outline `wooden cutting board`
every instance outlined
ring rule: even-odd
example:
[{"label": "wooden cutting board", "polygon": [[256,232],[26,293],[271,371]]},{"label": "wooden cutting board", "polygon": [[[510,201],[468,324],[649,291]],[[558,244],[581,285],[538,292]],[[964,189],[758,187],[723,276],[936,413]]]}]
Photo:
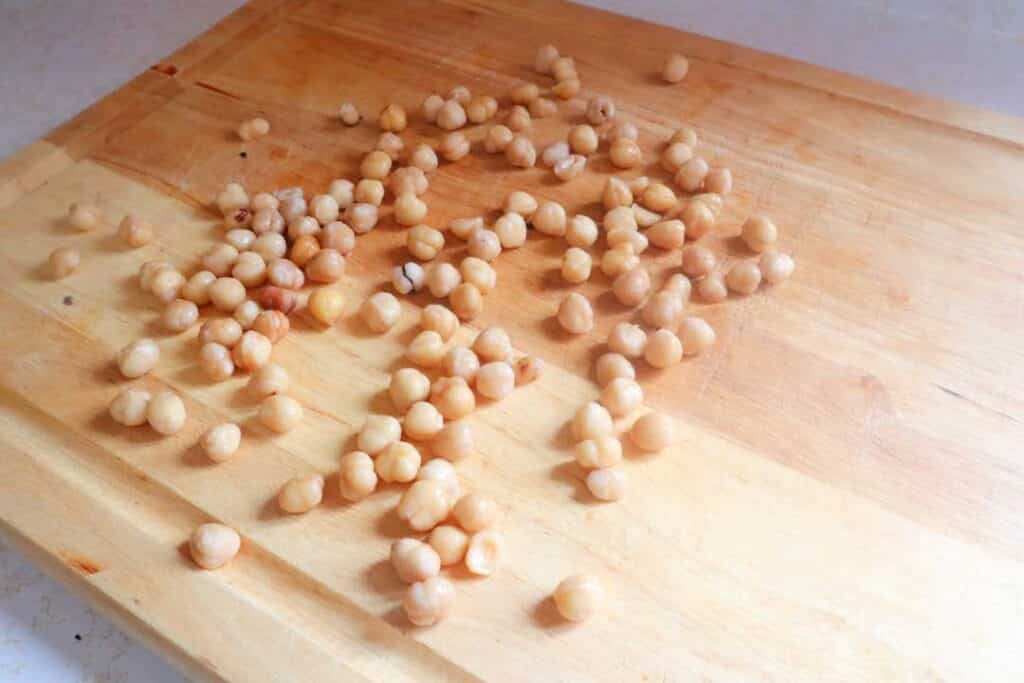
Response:
[{"label": "wooden cutting board", "polygon": [[[932,100],[722,43],[563,3],[482,0],[256,1],[0,167],[0,444],[0,520],[6,535],[54,575],[199,680],[788,681],[994,681],[1024,678],[1024,424],[1024,192],[1024,122]],[[676,417],[683,441],[658,456],[627,452],[628,496],[618,504],[594,504],[571,457],[565,425],[577,407],[597,394],[588,371],[610,326],[635,314],[614,304],[603,275],[580,287],[600,313],[595,333],[570,340],[550,320],[566,288],[556,275],[563,244],[536,238],[498,261],[499,285],[474,327],[497,322],[509,330],[517,347],[549,361],[542,380],[471,416],[481,451],[458,468],[466,486],[499,500],[510,553],[505,566],[489,580],[455,574],[459,600],[453,617],[433,629],[409,628],[398,607],[402,590],[386,561],[388,545],[405,531],[392,512],[401,489],[388,487],[356,506],[341,503],[331,475],[326,503],[303,517],[283,518],[272,503],[279,484],[298,472],[332,474],[367,412],[391,410],[384,389],[427,297],[411,299],[394,333],[372,337],[354,317],[322,331],[301,314],[273,356],[289,370],[307,418],[291,434],[273,437],[255,424],[242,377],[213,385],[197,370],[195,332],[164,336],[154,302],[137,288],[136,271],[143,261],[163,257],[187,270],[220,232],[209,202],[230,179],[256,191],[300,184],[313,194],[337,177],[355,177],[358,160],[379,133],[372,123],[344,129],[332,115],[348,99],[372,116],[391,100],[416,111],[425,94],[461,85],[500,97],[525,80],[551,85],[530,69],[535,49],[548,41],[576,59],[586,94],[607,93],[638,128],[651,165],[622,175],[660,175],[656,147],[683,121],[699,129],[701,154],[735,173],[736,185],[710,244],[727,263],[746,256],[734,235],[752,210],[773,215],[798,269],[784,286],[714,305],[691,304],[719,333],[713,352],[663,372],[640,368],[649,406]],[[559,185],[545,169],[517,170],[479,150],[431,176],[429,223],[494,211],[509,190],[526,189],[593,216],[610,164],[600,152],[583,178]],[[164,360],[142,386],[175,388],[187,399],[189,424],[172,439],[115,425],[105,413],[109,400],[127,384],[111,364],[116,349],[143,335],[158,336]],[[404,257],[403,232],[388,218],[361,240],[344,283],[351,313]],[[161,230],[157,244],[125,251],[107,228],[76,234],[64,222],[67,205],[96,200],[115,224],[129,210],[150,218]],[[600,576],[609,596],[605,612],[584,626],[566,626],[547,597],[563,576],[583,570]],[[198,571],[182,550],[192,528],[214,518],[241,530],[245,549],[223,572]],[[213,467],[196,450],[198,434],[225,418],[243,422],[246,442],[236,460]],[[45,257],[62,244],[81,249],[82,267],[61,282],[47,278]],[[673,49],[692,56],[691,74],[681,86],[664,85],[656,73]],[[540,145],[562,137],[575,109],[563,104],[558,118],[536,121],[529,134]],[[273,122],[270,136],[244,145],[233,134],[239,121],[257,114]],[[679,266],[677,253],[645,257],[658,284]],[[440,136],[415,115],[405,141]],[[464,251],[454,238],[444,259]]]}]

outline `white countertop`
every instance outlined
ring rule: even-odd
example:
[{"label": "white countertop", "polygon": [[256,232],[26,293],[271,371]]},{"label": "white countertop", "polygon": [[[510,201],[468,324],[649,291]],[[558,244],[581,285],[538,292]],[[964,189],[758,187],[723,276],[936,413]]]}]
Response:
[{"label": "white countertop", "polygon": [[[584,0],[584,4],[602,7],[953,100],[1024,117],[1024,5],[1004,0],[852,0],[845,2],[821,0],[734,0],[690,3],[677,0]],[[160,59],[241,4],[241,0],[124,0],[104,3],[75,0],[0,0],[0,159],[31,142]],[[183,680],[166,663],[127,636],[8,547],[0,546],[0,680],[38,683],[121,682],[175,683]]]}]

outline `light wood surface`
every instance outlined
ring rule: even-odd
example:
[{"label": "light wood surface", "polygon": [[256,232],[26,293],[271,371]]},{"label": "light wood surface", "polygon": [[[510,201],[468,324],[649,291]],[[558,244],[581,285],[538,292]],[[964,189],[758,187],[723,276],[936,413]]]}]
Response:
[{"label": "light wood surface", "polygon": [[[0,167],[0,482],[0,521],[6,534],[56,576],[200,680],[791,681],[1009,681],[1024,678],[1024,477],[1023,444],[1024,218],[1022,122],[935,101],[722,43],[563,3],[256,1]],[[594,334],[568,340],[550,322],[564,288],[556,273],[563,244],[535,238],[497,263],[500,285],[475,326],[502,323],[520,349],[549,361],[542,380],[471,416],[481,451],[458,468],[465,485],[498,499],[511,554],[504,568],[486,581],[458,574],[455,615],[435,629],[408,628],[398,604],[402,588],[385,561],[389,542],[405,533],[392,511],[401,489],[388,487],[361,504],[342,505],[330,477],[326,504],[301,518],[281,518],[271,501],[280,483],[297,472],[332,473],[367,412],[390,410],[384,389],[427,297],[411,299],[394,333],[373,337],[353,318],[321,332],[302,315],[273,354],[290,372],[307,417],[295,431],[274,437],[255,424],[242,377],[211,385],[195,367],[195,331],[168,337],[158,331],[156,306],[135,284],[139,264],[159,256],[188,269],[220,232],[208,203],[226,181],[238,180],[254,191],[299,184],[316,193],[337,177],[355,177],[358,158],[378,134],[374,125],[343,129],[331,115],[345,99],[372,115],[392,99],[415,111],[425,94],[458,85],[500,96],[522,80],[549,83],[530,69],[535,49],[548,41],[576,59],[587,94],[607,93],[640,131],[656,177],[655,148],[681,121],[697,126],[704,156],[733,169],[737,183],[716,233],[707,240],[726,261],[746,257],[733,236],[752,210],[773,215],[798,263],[794,278],[779,288],[715,305],[690,304],[719,332],[714,352],[662,373],[641,369],[649,406],[673,415],[684,438],[678,446],[653,457],[628,451],[629,494],[618,504],[593,504],[569,453],[565,424],[579,405],[597,394],[588,372],[609,327],[634,314],[616,305],[602,276],[581,287],[601,314]],[[495,210],[508,190],[527,189],[592,215],[610,164],[599,153],[582,179],[561,186],[540,168],[522,172],[479,151],[431,178],[429,223]],[[186,398],[189,424],[171,439],[115,425],[105,413],[109,400],[126,385],[110,362],[117,348],[142,335],[159,335],[163,361],[144,386],[174,388]],[[404,259],[403,233],[388,217],[361,239],[345,281],[350,312]],[[91,234],[73,233],[63,221],[68,203],[99,201],[113,223],[134,210],[160,226],[159,243],[133,251],[119,248],[110,226]],[[599,575],[609,596],[606,612],[581,627],[560,623],[547,596],[562,577],[582,570]],[[223,572],[199,572],[182,551],[191,528],[212,518],[233,525],[244,537],[243,553]],[[243,453],[222,466],[206,464],[194,444],[205,427],[228,418],[245,424]],[[82,251],[81,269],[63,281],[50,281],[43,266],[50,250],[71,243]],[[693,56],[691,74],[680,87],[660,84],[656,72],[671,49]],[[244,146],[232,134],[239,120],[259,113],[273,122],[270,136]],[[569,106],[556,119],[536,121],[529,135],[541,145],[564,135]],[[645,257],[659,283],[678,267],[677,254]],[[415,116],[405,140],[440,137]]]}]

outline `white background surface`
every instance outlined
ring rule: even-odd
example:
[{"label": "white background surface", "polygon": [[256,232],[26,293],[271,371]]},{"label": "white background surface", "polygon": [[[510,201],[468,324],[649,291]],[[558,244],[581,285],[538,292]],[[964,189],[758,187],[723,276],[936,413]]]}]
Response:
[{"label": "white background surface", "polygon": [[[1018,0],[769,0],[584,0],[584,4],[605,8],[969,104],[1024,116],[1024,4]],[[0,0],[0,159],[32,141],[165,56],[242,3],[238,0]],[[14,551],[0,544],[0,681],[120,683],[124,682],[173,683],[183,680],[165,664],[47,577]]]}]

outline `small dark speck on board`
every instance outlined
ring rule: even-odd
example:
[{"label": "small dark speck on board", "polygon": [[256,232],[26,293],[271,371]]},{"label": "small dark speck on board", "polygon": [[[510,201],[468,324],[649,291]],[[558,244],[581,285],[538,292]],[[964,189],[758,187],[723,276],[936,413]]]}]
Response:
[{"label": "small dark speck on board", "polygon": [[77,641],[81,641],[82,639],[82,638],[81,634],[77,634],[77,632],[74,636],[75,640]]},{"label": "small dark speck on board", "polygon": [[239,156],[244,159],[247,158],[247,153],[246,151],[242,151]]},{"label": "small dark speck on board", "polygon": [[73,297],[70,295],[68,295],[63,298],[63,303],[65,306],[69,306],[73,305],[74,301]]}]

